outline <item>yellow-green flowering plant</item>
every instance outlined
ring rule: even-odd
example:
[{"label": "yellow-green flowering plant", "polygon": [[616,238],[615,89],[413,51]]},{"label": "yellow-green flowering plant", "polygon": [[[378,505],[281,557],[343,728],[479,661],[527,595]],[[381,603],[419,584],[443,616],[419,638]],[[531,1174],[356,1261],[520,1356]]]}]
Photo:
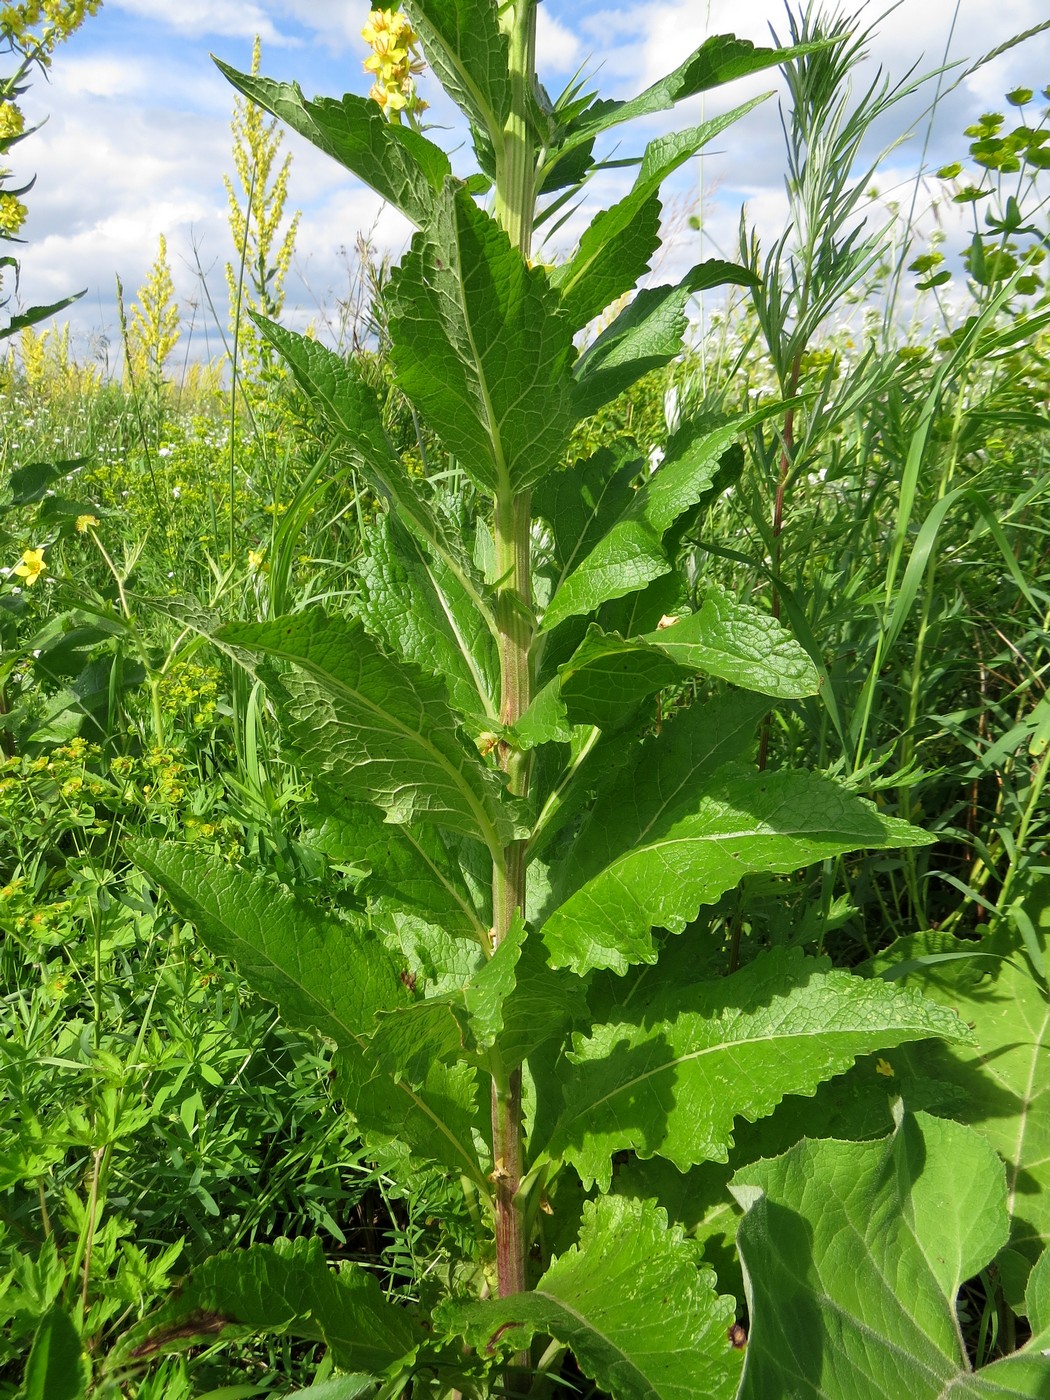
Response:
[{"label": "yellow-green flowering plant", "polygon": [[[32,188],[33,180],[16,187],[9,187],[11,172],[4,161],[9,150],[29,135],[19,101],[27,89],[29,76],[35,67],[45,71],[50,66],[55,48],[70,37],[87,17],[98,12],[103,0],[22,0],[18,3],[0,5],[0,57],[6,55],[13,66],[7,75],[0,74],[0,241],[15,241],[29,212],[21,197]],[[83,292],[48,306],[30,308],[0,325],[0,341],[64,309]],[[12,255],[0,253],[0,307],[10,301],[10,294],[2,296],[4,270],[10,270],[17,281],[18,263]]]},{"label": "yellow-green flowering plant", "polygon": [[[980,1267],[994,1253],[1006,1182],[970,1130],[886,1113],[889,1136],[864,1144],[804,1144],[801,1156],[747,1170],[735,1185],[754,1331],[743,1376],[732,1267],[717,1279],[686,1235],[669,1176],[728,1160],[736,1123],[770,1116],[787,1095],[811,1095],[857,1057],[930,1036],[965,1042],[971,1036],[953,1011],[880,979],[865,979],[783,946],[759,952],[736,971],[703,911],[750,873],[770,878],[860,847],[923,844],[927,837],[812,771],[757,771],[755,731],[768,708],[814,693],[817,672],[793,636],[768,616],[705,579],[695,596],[676,567],[680,541],[707,504],[733,481],[743,462],[738,439],[784,405],[681,421],[656,467],[625,441],[608,441],[581,459],[568,450],[575,428],[649,371],[680,353],[692,294],[722,283],[749,284],[747,269],[716,260],[639,291],[661,239],[661,184],[753,104],[649,140],[630,190],[591,220],[569,260],[547,267],[534,250],[535,231],[578,192],[598,162],[597,145],[620,125],[782,62],[789,53],[712,37],[672,72],[630,100],[601,100],[575,84],[552,102],[535,72],[535,0],[407,0],[404,20],[374,11],[368,29],[377,80],[399,65],[403,107],[351,94],[309,100],[294,86],[220,67],[246,97],[284,121],[371,186],[418,230],[392,275],[384,307],[395,383],[473,489],[463,503],[406,468],[386,430],[376,393],[352,361],[261,316],[256,325],[285,359],[342,457],[368,482],[382,508],[343,612],[315,605],[259,623],[227,623],[215,641],[236,655],[257,654],[315,803],[305,815],[315,847],[348,874],[335,913],[319,908],[315,890],[281,889],[190,844],[135,841],[132,855],[215,952],[231,958],[289,1022],[337,1047],[337,1089],[365,1142],[407,1177],[431,1172],[460,1184],[476,1225],[475,1238],[448,1242],[449,1264],[406,1299],[389,1296],[367,1268],[330,1269],[320,1239],[296,1239],[215,1256],[127,1344],[129,1361],[225,1328],[278,1331],[327,1345],[317,1398],[549,1396],[583,1376],[613,1400],[762,1400],[798,1391],[832,1400],[885,1393],[882,1375],[899,1377],[899,1394],[946,1396],[970,1367],[950,1324],[961,1256]],[[840,1233],[861,1235],[873,1286],[820,1331],[808,1241],[830,1201]],[[480,169],[468,180],[454,176],[448,155],[411,121],[403,67],[417,42],[451,98],[462,107]],[[981,1183],[982,1200],[961,1214],[918,1194],[922,1160],[935,1161],[941,1189],[953,1171]],[[825,1295],[852,1281],[847,1249],[820,1276]],[[689,1215],[728,1211],[724,1192],[690,1202]],[[621,304],[581,353],[579,332]],[[1035,1297],[1033,1331],[1046,1327],[1045,1293]],[[1013,1370],[1020,1386],[1037,1362],[1030,1353]],[[899,1264],[902,1308],[886,1304]]]}]

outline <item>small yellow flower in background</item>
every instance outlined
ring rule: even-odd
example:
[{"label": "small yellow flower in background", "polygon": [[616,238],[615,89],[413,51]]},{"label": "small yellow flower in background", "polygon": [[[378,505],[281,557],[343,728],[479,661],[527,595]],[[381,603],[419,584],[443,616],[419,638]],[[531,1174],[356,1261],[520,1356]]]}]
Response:
[{"label": "small yellow flower in background", "polygon": [[258,572],[268,573],[270,570],[270,564],[266,560],[264,551],[248,550],[248,561],[250,568]]},{"label": "small yellow flower in background", "polygon": [[894,1077],[894,1070],[888,1061],[883,1058],[879,1058],[876,1063],[876,1072],[886,1077]]},{"label": "small yellow flower in background", "polygon": [[368,22],[360,32],[374,52],[364,61],[364,69],[376,77],[369,94],[391,121],[398,122],[404,111],[413,125],[418,114],[426,109],[428,104],[416,95],[414,77],[425,69],[425,63],[418,49],[419,39],[405,15],[391,10],[372,10]]},{"label": "small yellow flower in background", "polygon": [[94,528],[98,526],[99,522],[98,518],[91,514],[83,514],[76,517],[75,527],[77,532],[82,534],[87,532],[88,528]]},{"label": "small yellow flower in background", "polygon": [[27,550],[23,553],[21,561],[13,570],[14,575],[24,580],[26,586],[32,586],[42,574],[48,572],[43,558],[45,550],[41,549],[35,550]]},{"label": "small yellow flower in background", "polygon": [[18,106],[13,101],[7,100],[0,103],[0,140],[10,140],[21,135],[24,129],[24,117]]},{"label": "small yellow flower in background", "polygon": [[28,212],[26,206],[11,193],[0,193],[0,236],[13,236],[18,232],[25,220]]}]

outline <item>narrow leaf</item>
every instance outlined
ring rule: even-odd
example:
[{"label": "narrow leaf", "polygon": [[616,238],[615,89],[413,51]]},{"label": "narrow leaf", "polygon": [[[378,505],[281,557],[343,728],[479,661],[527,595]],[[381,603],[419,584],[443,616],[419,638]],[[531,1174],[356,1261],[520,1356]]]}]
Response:
[{"label": "narrow leaf", "polygon": [[447,181],[425,235],[419,235],[389,283],[391,355],[401,388],[438,432],[445,445],[480,487],[504,494],[520,493],[538,482],[557,462],[574,422],[571,405],[572,330],[542,267],[530,268],[498,224],[465,193]]},{"label": "narrow leaf", "polygon": [[832,971],[828,959],[805,959],[799,950],[774,949],[723,981],[686,987],[672,986],[631,1002],[629,1013],[576,1038],[570,1058],[577,1067],[565,1084],[565,1106],[546,1151],[552,1158],[571,1161],[586,1185],[596,1180],[603,1191],[610,1187],[613,1154],[627,1149],[642,1157],[663,1156],[682,1171],[705,1160],[728,1161],[734,1118],[756,1119],[771,1113],[785,1095],[812,1095],[820,1083],[847,1069],[858,1055],[934,1035],[965,1041],[971,1034],[957,1015],[918,996],[841,971]]},{"label": "narrow leaf", "polygon": [[785,49],[758,48],[750,42],[730,35],[718,35],[708,39],[672,72],[652,85],[635,98],[626,101],[606,100],[593,103],[572,127],[572,142],[589,139],[619,123],[665,110],[690,97],[745,76],[776,66],[795,56],[824,47],[826,43],[806,45]]},{"label": "narrow leaf", "polygon": [[594,826],[585,869],[605,859],[605,867],[574,891],[548,918],[542,932],[555,966],[570,966],[580,974],[602,966],[621,973],[633,962],[653,962],[656,956],[650,930],[657,927],[680,933],[704,903],[712,903],[751,871],[784,873],[857,848],[927,844],[932,838],[903,821],[882,816],[873,804],[855,797],[816,774],[786,771],[759,773],[728,764],[685,810],[677,791],[673,802],[649,786],[636,797],[618,791],[606,796],[608,819],[602,832]]},{"label": "narrow leaf", "polygon": [[814,694],[818,688],[818,675],[810,658],[790,633],[769,615],[736,600],[717,587],[708,588],[700,611],[641,638],[686,669],[721,678],[740,688],[787,700]]},{"label": "narrow leaf", "polygon": [[475,1109],[473,1074],[464,1066],[452,1071],[434,1063],[420,1092],[378,1066],[369,1048],[376,1012],[407,1004],[409,994],[388,954],[360,925],[353,928],[326,918],[270,882],[250,876],[192,848],[141,840],[130,849],[133,860],[162,886],[181,915],[194,923],[204,942],[218,955],[232,958],[257,992],[276,1003],[289,1025],[318,1031],[339,1046],[339,1090],[366,1137],[385,1141],[398,1137],[423,1161],[438,1161],[457,1173],[466,1173],[487,1189],[473,1144]]},{"label": "narrow leaf", "polygon": [[734,1310],[732,1300],[715,1294],[713,1275],[697,1269],[692,1245],[655,1204],[610,1197],[585,1204],[579,1243],[554,1262],[532,1291],[496,1301],[468,1304],[445,1303],[436,1320],[487,1356],[498,1349],[521,1349],[536,1334],[548,1335],[570,1347],[583,1372],[614,1400],[731,1400],[736,1390],[741,1360],[726,1338]]},{"label": "narrow leaf", "polygon": [[[714,428],[706,421],[683,423],[669,442],[664,460],[646,482],[629,495],[618,519],[612,522],[557,587],[543,617],[542,628],[549,632],[568,617],[589,613],[603,603],[639,589],[671,570],[671,562],[661,540],[673,523],[704,499],[716,481],[722,457],[731,449],[738,437],[776,410],[771,407],[725,421]],[[604,525],[609,512],[595,508],[594,520]],[[593,482],[586,482],[593,493]]]},{"label": "narrow leaf", "polygon": [[345,359],[317,342],[290,331],[262,317],[252,317],[261,332],[288,363],[297,382],[338,435],[343,450],[374,491],[396,511],[400,519],[448,565],[483,616],[489,607],[471,578],[469,567],[458,544],[450,539],[395,452],[384,428],[376,395]]},{"label": "narrow leaf", "polygon": [[461,872],[439,831],[435,827],[387,824],[378,809],[363,803],[348,804],[321,792],[317,806],[302,809],[303,821],[315,823],[309,839],[335,863],[353,869],[356,889],[375,911],[404,910],[437,924],[454,938],[471,940],[477,946],[483,942],[492,919],[480,916]]},{"label": "narrow leaf", "polygon": [[358,571],[362,587],[355,609],[370,632],[384,643],[388,651],[444,680],[451,704],[461,717],[484,715],[494,723],[499,711],[499,668],[495,637],[469,594],[444,562],[430,557],[407,530],[391,515],[382,516],[369,538]]}]

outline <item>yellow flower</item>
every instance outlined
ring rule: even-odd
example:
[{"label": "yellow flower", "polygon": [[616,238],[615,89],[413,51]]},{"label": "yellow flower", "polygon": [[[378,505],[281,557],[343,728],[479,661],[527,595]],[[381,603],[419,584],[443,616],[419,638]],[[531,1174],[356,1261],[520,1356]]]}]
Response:
[{"label": "yellow flower", "polygon": [[894,1077],[894,1070],[888,1061],[880,1057],[875,1064],[876,1072],[886,1077]]},{"label": "yellow flower", "polygon": [[76,519],[75,526],[77,533],[84,533],[90,528],[98,527],[99,523],[98,518],[91,514],[81,514]]},{"label": "yellow flower", "polygon": [[18,232],[25,220],[28,212],[26,206],[11,193],[0,193],[0,236],[13,236]]},{"label": "yellow flower", "polygon": [[27,550],[23,553],[21,561],[13,570],[14,574],[24,580],[27,586],[32,586],[43,573],[48,572],[43,560],[44,552],[42,548],[37,550]]},{"label": "yellow flower", "polygon": [[22,134],[24,127],[24,118],[20,108],[12,101],[6,100],[0,103],[0,141],[12,140]]},{"label": "yellow flower", "polygon": [[270,564],[265,560],[265,551],[248,550],[248,561],[249,565],[253,570],[268,573],[270,570]]}]

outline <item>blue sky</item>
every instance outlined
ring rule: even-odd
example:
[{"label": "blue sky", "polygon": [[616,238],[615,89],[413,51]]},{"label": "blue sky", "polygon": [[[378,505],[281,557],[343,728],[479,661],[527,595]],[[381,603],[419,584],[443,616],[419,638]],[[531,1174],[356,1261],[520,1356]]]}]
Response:
[{"label": "blue sky", "polygon": [[[229,120],[234,94],[208,58],[210,52],[246,69],[255,33],[263,39],[263,72],[277,79],[297,80],[308,95],[368,91],[359,30],[367,16],[367,4],[338,0],[108,0],[55,60],[50,82],[38,81],[24,103],[29,118],[48,122],[17,150],[16,176],[36,175],[23,253],[22,302],[48,302],[82,286],[88,294],[68,313],[80,355],[102,354],[116,343],[115,276],[120,275],[129,299],[145,277],[163,231],[186,324],[193,324],[189,354],[199,357],[220,349],[200,273],[225,320],[224,263],[233,258],[221,174],[231,169]],[[606,96],[629,96],[671,69],[709,34],[730,32],[769,43],[769,24],[786,34],[783,0],[679,0],[619,6],[592,0],[542,0],[537,63],[549,89],[556,91],[586,62]],[[289,134],[284,143],[293,156],[289,207],[303,210],[296,259],[286,290],[289,321],[324,320],[348,292],[353,248],[359,232],[396,256],[408,236],[404,222],[338,167]],[[922,73],[950,58],[971,61],[1046,17],[1044,0],[932,0],[903,0],[887,14],[883,5],[862,5],[861,23],[877,25],[870,65],[900,78],[914,63]],[[706,252],[732,253],[742,203],[766,244],[777,236],[784,213],[782,140],[775,96],[715,142],[703,165]],[[1050,39],[1042,34],[973,74],[944,97],[932,132],[928,161],[930,169],[966,153],[961,129],[984,110],[1000,108],[1004,91],[1021,83],[1038,88],[1050,78]],[[896,109],[892,123],[870,135],[871,158],[915,123],[917,134],[886,156],[877,182],[886,197],[908,198],[921,151],[930,89]],[[684,227],[699,201],[700,171],[695,163],[670,194],[669,261],[695,260],[697,236]],[[706,100],[707,116],[778,84],[776,72],[723,89]],[[700,102],[666,115],[666,128],[700,119]],[[623,133],[621,153],[633,151],[661,127]],[[430,133],[448,145],[462,142],[460,132]],[[448,121],[450,109],[434,101],[434,119]],[[616,181],[593,193],[615,198]],[[570,251],[572,228],[561,237]]]}]

